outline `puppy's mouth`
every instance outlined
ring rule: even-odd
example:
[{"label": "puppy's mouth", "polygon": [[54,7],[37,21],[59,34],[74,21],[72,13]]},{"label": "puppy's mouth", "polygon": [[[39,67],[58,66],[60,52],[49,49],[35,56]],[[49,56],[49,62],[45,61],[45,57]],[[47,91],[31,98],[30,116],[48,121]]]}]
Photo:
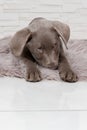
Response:
[{"label": "puppy's mouth", "polygon": [[55,70],[59,67],[57,66],[53,66],[55,67],[46,67],[53,70]]}]

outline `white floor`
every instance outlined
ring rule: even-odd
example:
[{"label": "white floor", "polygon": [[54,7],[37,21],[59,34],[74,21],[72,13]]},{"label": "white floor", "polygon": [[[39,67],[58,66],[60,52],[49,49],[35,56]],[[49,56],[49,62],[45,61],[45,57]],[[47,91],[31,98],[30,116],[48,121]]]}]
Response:
[{"label": "white floor", "polygon": [[[47,112],[13,112],[15,113],[11,112],[6,113],[4,112],[5,113],[0,113],[0,129],[2,130],[6,130],[4,129],[9,130],[59,130],[57,129],[62,130],[78,130],[79,122],[78,118],[79,114],[75,112]],[[86,130],[85,128],[84,130]]]},{"label": "white floor", "polygon": [[14,78],[10,78],[4,77],[6,78],[0,78],[0,111],[20,111],[45,110],[87,110],[87,82],[68,83],[63,82],[51,81],[44,80],[40,82],[36,83],[33,83],[27,82],[23,79]]},{"label": "white floor", "polygon": [[[0,129],[3,130],[55,130],[83,130],[87,130],[86,119],[87,121],[87,111],[86,113],[87,107],[87,82],[68,83],[52,81],[43,81],[36,83],[29,83],[22,79],[13,78],[9,78],[5,77],[6,78],[0,78]],[[86,111],[81,111],[84,110]]]},{"label": "white floor", "polygon": [[0,129],[3,130],[59,130],[57,129],[62,130],[87,130],[87,112],[77,111],[79,112],[75,111],[64,111],[66,112],[61,111],[49,112],[51,111],[47,112],[46,111],[42,112],[37,112],[33,111],[35,112],[0,112]]}]

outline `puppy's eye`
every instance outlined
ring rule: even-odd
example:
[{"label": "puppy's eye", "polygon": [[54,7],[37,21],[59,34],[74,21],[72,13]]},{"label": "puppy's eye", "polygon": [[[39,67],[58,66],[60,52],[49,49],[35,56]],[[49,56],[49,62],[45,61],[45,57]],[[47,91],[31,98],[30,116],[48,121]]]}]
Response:
[{"label": "puppy's eye", "polygon": [[54,46],[57,46],[57,43],[54,43]]},{"label": "puppy's eye", "polygon": [[43,47],[38,47],[39,50],[43,49],[41,48]]},{"label": "puppy's eye", "polygon": [[54,43],[53,48],[54,50],[57,46],[57,43]]},{"label": "puppy's eye", "polygon": [[43,52],[42,47],[38,47],[40,48],[37,48],[37,51],[41,53]]}]

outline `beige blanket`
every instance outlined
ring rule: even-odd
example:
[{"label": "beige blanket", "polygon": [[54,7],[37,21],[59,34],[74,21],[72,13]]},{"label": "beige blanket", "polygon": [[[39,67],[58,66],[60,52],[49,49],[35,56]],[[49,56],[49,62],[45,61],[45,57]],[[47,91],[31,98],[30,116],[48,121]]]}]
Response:
[{"label": "beige blanket", "polygon": [[[25,78],[26,74],[26,67],[20,59],[21,58],[18,58],[14,57],[10,50],[9,44],[11,37],[6,37],[0,40],[0,74],[1,78],[3,76],[18,77],[21,78]],[[68,50],[65,50],[66,57],[67,57],[70,64],[72,68],[77,74],[79,78],[79,81],[87,81],[87,40],[70,40],[68,44]],[[58,81],[61,80],[58,73],[58,70],[52,70],[44,68],[39,66],[40,70],[41,70],[42,76],[43,79],[56,80]]]}]

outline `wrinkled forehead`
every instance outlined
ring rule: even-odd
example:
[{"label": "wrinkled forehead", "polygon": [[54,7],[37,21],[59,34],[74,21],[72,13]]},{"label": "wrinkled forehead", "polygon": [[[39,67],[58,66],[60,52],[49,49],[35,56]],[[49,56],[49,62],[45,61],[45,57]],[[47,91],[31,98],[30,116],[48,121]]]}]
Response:
[{"label": "wrinkled forehead", "polygon": [[41,28],[38,30],[36,35],[38,40],[41,40],[39,41],[45,44],[46,43],[51,43],[49,44],[54,43],[55,43],[57,39],[57,35],[55,31],[53,31],[49,28]]}]

